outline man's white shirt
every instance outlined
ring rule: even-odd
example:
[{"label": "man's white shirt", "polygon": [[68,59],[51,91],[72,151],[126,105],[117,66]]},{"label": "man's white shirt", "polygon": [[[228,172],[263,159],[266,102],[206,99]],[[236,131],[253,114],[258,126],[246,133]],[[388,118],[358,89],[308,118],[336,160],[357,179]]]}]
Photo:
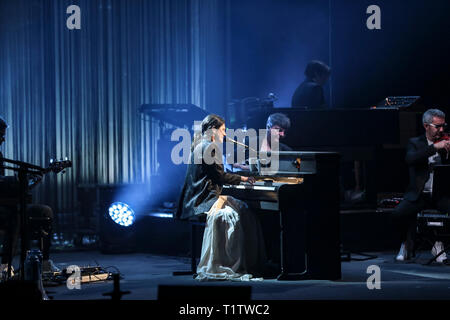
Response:
[{"label": "man's white shirt", "polygon": [[[430,193],[432,192],[433,178],[433,171],[432,173],[431,171],[430,176],[424,187],[423,193],[424,192]],[[436,153],[428,158],[428,164],[430,165],[435,163],[438,161],[437,157],[439,157],[439,154],[436,150]],[[428,137],[427,139],[428,145],[432,145],[433,143],[432,141],[428,140]]]}]

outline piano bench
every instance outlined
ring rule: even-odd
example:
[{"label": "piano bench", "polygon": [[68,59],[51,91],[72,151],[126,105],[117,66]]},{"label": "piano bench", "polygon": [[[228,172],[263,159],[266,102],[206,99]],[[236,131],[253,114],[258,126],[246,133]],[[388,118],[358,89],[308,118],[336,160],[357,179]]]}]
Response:
[{"label": "piano bench", "polygon": [[[429,209],[421,211],[417,215],[417,224],[416,231],[418,238],[420,244],[427,243],[433,246],[436,241],[442,241],[444,244],[444,248],[446,248],[450,241],[450,215],[438,210]],[[436,256],[429,260],[426,264],[427,265],[431,264],[438,257]]]},{"label": "piano bench", "polygon": [[437,237],[450,237],[450,217],[448,213],[444,213],[438,210],[424,210],[417,214],[417,234],[422,235],[431,235]]},{"label": "piano bench", "polygon": [[194,279],[196,276],[197,259],[196,257],[197,249],[197,245],[198,229],[204,228],[206,224],[206,214],[201,214],[193,217],[185,222],[190,223],[191,229],[190,235],[191,243],[190,247],[191,263],[191,271],[177,271],[173,272],[173,276],[184,275],[193,275]]}]

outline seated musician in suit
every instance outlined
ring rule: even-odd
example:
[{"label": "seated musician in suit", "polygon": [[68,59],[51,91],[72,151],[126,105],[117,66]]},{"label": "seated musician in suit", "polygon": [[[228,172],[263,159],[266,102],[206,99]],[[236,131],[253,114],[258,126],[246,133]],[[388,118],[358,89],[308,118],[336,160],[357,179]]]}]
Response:
[{"label": "seated musician in suit", "polygon": [[190,160],[176,215],[177,218],[191,220],[206,215],[206,226],[204,232],[200,261],[197,267],[197,280],[247,280],[260,273],[265,263],[265,249],[261,230],[257,218],[248,208],[246,203],[230,196],[221,195],[223,184],[239,184],[243,182],[254,183],[254,178],[224,172],[222,157],[222,152],[220,146],[225,136],[225,121],[217,115],[208,115],[201,123],[201,133],[197,133],[191,147]]},{"label": "seated musician in suit", "polygon": [[[17,211],[17,206],[10,207],[8,206],[0,206],[0,227],[1,229],[5,228],[6,233],[3,238],[3,249],[0,273],[1,271],[0,277],[7,272],[8,256],[7,252],[12,252],[12,256],[14,256],[16,252],[16,247],[19,236],[20,224],[19,215]],[[60,271],[49,258],[49,254],[51,242],[51,228],[50,230],[43,240],[43,261],[42,270],[45,272],[49,272]],[[53,220],[53,213],[50,207],[43,205],[34,204],[29,206],[28,204],[27,211],[28,216],[37,217],[46,217],[50,218],[50,227]],[[12,177],[5,177],[5,170],[0,168],[0,188],[4,190],[13,189],[17,181]],[[5,141],[6,130],[8,127],[6,121],[0,116],[0,147]],[[0,164],[2,164],[3,155],[0,152]],[[39,182],[40,180],[36,178],[35,183]]]},{"label": "seated musician in suit", "polygon": [[326,108],[327,105],[324,96],[323,87],[329,78],[331,71],[330,67],[321,61],[313,60],[308,63],[304,73],[307,78],[298,86],[293,95],[291,105],[293,108],[298,107],[306,107],[309,109],[319,109]]},{"label": "seated musician in suit", "polygon": [[[409,139],[407,147],[405,160],[409,168],[409,177],[410,181],[404,196],[404,200],[395,208],[394,217],[399,232],[404,241],[396,258],[397,261],[403,261],[411,259],[414,254],[414,238],[415,234],[417,213],[424,209],[436,208],[444,213],[450,213],[450,200],[447,196],[433,201],[431,196],[433,176],[432,169],[433,164],[449,164],[450,141],[444,140],[440,141],[446,126],[444,112],[437,109],[429,109],[423,115],[422,121],[425,129],[425,135]],[[432,254],[435,256],[444,249],[442,242],[437,241],[432,248]],[[435,260],[441,263],[446,262],[447,258],[445,252]]]}]

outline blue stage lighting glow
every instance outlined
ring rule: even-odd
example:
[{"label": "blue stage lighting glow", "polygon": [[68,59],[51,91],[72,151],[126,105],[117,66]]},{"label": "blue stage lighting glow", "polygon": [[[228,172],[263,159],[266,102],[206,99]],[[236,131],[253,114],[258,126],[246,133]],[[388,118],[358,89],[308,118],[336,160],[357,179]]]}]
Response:
[{"label": "blue stage lighting glow", "polygon": [[109,210],[109,215],[114,222],[122,226],[128,227],[129,226],[133,224],[135,219],[135,214],[131,207],[125,203],[119,202],[115,202],[110,205]]},{"label": "blue stage lighting glow", "polygon": [[149,216],[161,218],[173,218],[173,214],[171,213],[150,213]]}]

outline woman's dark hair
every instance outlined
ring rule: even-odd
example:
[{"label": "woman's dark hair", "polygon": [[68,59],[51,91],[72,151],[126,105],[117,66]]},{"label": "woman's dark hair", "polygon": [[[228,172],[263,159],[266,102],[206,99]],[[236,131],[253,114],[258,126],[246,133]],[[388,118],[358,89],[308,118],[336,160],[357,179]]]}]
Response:
[{"label": "woman's dark hair", "polygon": [[311,60],[307,65],[304,73],[307,78],[312,79],[317,75],[330,75],[331,71],[330,67],[328,66],[324,63],[320,61],[316,60]]},{"label": "woman's dark hair", "polygon": [[266,127],[268,129],[269,129],[276,125],[283,129],[287,130],[290,128],[291,124],[290,120],[285,114],[279,113],[274,113],[269,116],[267,120]]},{"label": "woman's dark hair", "polygon": [[201,125],[201,133],[199,132],[195,133],[193,141],[191,148],[191,150],[194,150],[197,145],[201,140],[202,136],[207,130],[220,128],[224,123],[225,125],[225,120],[221,117],[217,115],[213,114],[210,114],[203,119]]}]

